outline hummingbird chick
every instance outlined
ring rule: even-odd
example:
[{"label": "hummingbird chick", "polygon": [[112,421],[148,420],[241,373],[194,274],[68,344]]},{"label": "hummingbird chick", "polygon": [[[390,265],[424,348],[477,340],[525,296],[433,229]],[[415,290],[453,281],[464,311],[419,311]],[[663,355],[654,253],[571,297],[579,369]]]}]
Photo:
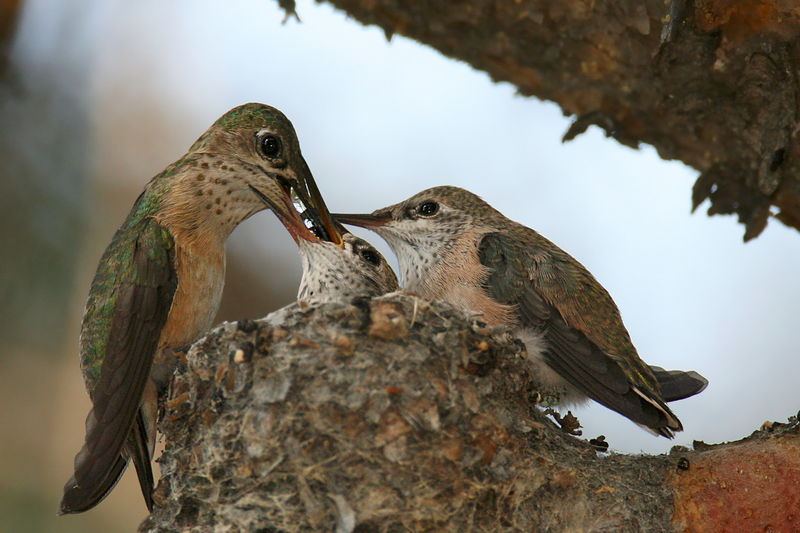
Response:
[{"label": "hummingbird chick", "polygon": [[398,283],[395,274],[383,256],[369,243],[363,239],[345,231],[341,236],[341,245],[336,245],[329,241],[302,239],[298,246],[302,259],[303,273],[298,292],[298,300],[313,303],[320,303],[338,300],[347,300],[357,296],[377,296],[398,290]]},{"label": "hummingbird chick", "polygon": [[707,380],[695,372],[668,371],[647,365],[640,359],[624,325],[617,307],[608,293],[583,265],[537,232],[507,218],[473,193],[456,187],[442,186],[423,191],[402,202],[376,211],[369,215],[333,215],[338,221],[372,229],[385,239],[398,257],[404,288],[428,299],[440,299],[466,311],[480,313],[489,326],[510,326],[526,345],[529,358],[542,385],[557,392],[563,402],[574,402],[590,398],[619,413],[653,433],[670,438],[684,428],[665,402],[696,395],[706,387]]},{"label": "hummingbird chick", "polygon": [[313,200],[319,195],[290,121],[279,111],[266,105],[253,103],[235,108],[221,117],[191,146],[187,154],[150,180],[103,254],[89,292],[80,335],[80,364],[92,405],[86,421],[85,443],[75,458],[74,474],[65,486],[60,513],[80,513],[97,505],[114,487],[132,458],[148,510],[152,510],[153,475],[151,465],[155,436],[158,399],[167,386],[176,362],[174,349],[192,342],[210,327],[218,309],[224,284],[226,238],[239,223],[270,205],[285,206],[289,197],[303,200],[320,232],[327,236],[334,226],[329,218],[318,218]]},{"label": "hummingbird chick", "polygon": [[[302,259],[302,276],[296,299],[310,303],[323,303],[350,299],[356,296],[377,296],[398,290],[398,283],[395,274],[385,259],[371,244],[347,231],[342,225],[332,223],[327,231],[306,219],[307,211],[300,211],[298,205],[293,209],[277,204],[271,206],[295,241]],[[320,218],[329,221],[331,217],[319,192],[315,189],[316,208]]]}]

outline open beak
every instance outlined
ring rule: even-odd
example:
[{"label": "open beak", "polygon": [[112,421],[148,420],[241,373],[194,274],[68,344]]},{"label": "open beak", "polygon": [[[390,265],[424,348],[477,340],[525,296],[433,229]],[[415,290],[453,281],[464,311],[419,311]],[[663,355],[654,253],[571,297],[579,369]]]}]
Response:
[{"label": "open beak", "polygon": [[309,207],[316,210],[316,214],[323,230],[327,233],[330,238],[329,240],[340,247],[344,246],[341,236],[343,232],[346,232],[342,225],[335,222],[327,207],[310,170],[301,156],[304,178],[303,180],[307,186],[310,197]]},{"label": "open beak", "polygon": [[335,220],[341,223],[348,224],[370,229],[382,227],[391,220],[391,215],[387,214],[376,215],[374,214],[334,214],[333,216]]},{"label": "open beak", "polygon": [[304,190],[282,176],[265,172],[278,183],[282,193],[277,195],[266,195],[251,184],[250,189],[273,211],[298,244],[301,239],[311,242],[329,241],[340,247],[344,247],[342,235],[347,231],[341,225],[336,223],[327,209],[324,203],[312,204]]}]

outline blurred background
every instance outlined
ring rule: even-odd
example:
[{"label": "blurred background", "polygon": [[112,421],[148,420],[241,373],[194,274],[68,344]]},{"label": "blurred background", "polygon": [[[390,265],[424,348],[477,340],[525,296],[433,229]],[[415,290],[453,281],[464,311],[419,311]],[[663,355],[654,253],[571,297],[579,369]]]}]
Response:
[{"label": "blurred background", "polygon": [[[99,257],[146,181],[178,157],[221,114],[239,104],[257,100],[280,108],[294,122],[304,153],[332,210],[365,212],[398,201],[432,185],[453,184],[473,190],[510,217],[536,229],[583,262],[612,294],[644,359],[667,368],[696,369],[712,381],[703,395],[672,405],[687,429],[672,442],[652,437],[623,418],[595,405],[577,410],[586,438],[604,434],[616,452],[664,453],[674,444],[731,440],[745,436],[767,419],[783,421],[800,407],[797,390],[800,301],[800,235],[776,222],[751,244],[742,244],[743,229],[734,219],[689,213],[690,191],[696,172],[679,163],[662,161],[649,146],[635,152],[605,138],[594,128],[568,145],[559,141],[569,122],[553,104],[517,97],[511,85],[492,83],[487,76],[402,37],[388,42],[381,30],[360,26],[329,6],[301,0],[297,6],[302,22],[286,20],[275,2],[264,0],[137,0],[1,0],[0,71],[0,247],[0,406],[0,531],[133,531],[146,512],[133,475],[129,473],[106,501],[85,515],[56,517],[57,504],[81,442],[88,401],[78,369],[77,338],[84,301]],[[290,238],[268,211],[249,219],[230,239],[228,280],[220,320],[259,317],[293,300],[301,268]],[[392,255],[376,235],[359,232],[388,254]]]}]

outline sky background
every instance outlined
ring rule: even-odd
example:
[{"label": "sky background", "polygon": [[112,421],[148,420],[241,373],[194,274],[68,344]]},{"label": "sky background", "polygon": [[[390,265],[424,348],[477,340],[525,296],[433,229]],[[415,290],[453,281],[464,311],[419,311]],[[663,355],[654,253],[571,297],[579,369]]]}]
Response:
[{"label": "sky background", "polygon": [[[674,444],[691,445],[693,440],[717,442],[744,437],[767,420],[783,421],[800,408],[797,390],[800,300],[800,235],[774,220],[756,241],[742,244],[743,227],[732,218],[690,214],[690,192],[697,172],[680,163],[661,160],[650,146],[634,151],[606,138],[595,127],[566,145],[560,141],[570,122],[554,104],[517,96],[512,85],[492,82],[487,75],[400,36],[388,42],[380,29],[363,27],[329,6],[301,0],[296,8],[303,22],[285,18],[275,2],[264,0],[138,0],[29,0],[24,11],[12,57],[28,75],[45,76],[38,89],[48,94],[68,90],[86,113],[86,234],[74,245],[81,249],[59,350],[19,364],[0,359],[3,403],[37,391],[36,415],[9,414],[3,424],[23,425],[18,442],[1,442],[0,481],[5,509],[15,500],[16,485],[37,493],[15,510],[36,514],[37,520],[17,519],[23,530],[130,531],[146,513],[131,473],[102,506],[84,516],[52,517],[83,436],[83,422],[88,406],[77,363],[77,337],[82,307],[97,260],[148,178],[179,157],[217,117],[236,105],[255,100],[280,108],[295,125],[304,155],[332,211],[369,211],[401,200],[429,186],[449,184],[471,189],[511,219],[532,227],[581,261],[613,296],[643,360],[663,367],[697,370],[712,382],[703,394],[671,405],[686,429],[672,441],[651,436],[622,417],[595,404],[576,411],[588,438],[604,434],[614,451],[664,453]],[[262,316],[294,299],[301,266],[289,237],[268,211],[244,223],[230,238],[231,276],[222,318]],[[357,231],[380,248],[396,264],[387,246],[373,233]],[[262,287],[269,300],[251,297],[254,286]]]}]

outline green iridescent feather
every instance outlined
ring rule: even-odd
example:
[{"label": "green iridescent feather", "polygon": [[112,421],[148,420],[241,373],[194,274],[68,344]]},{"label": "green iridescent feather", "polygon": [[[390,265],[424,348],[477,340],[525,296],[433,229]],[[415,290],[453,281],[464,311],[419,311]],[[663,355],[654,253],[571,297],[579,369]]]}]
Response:
[{"label": "green iridescent feather", "polygon": [[[151,216],[158,209],[165,184],[156,177],[137,200],[127,219],[116,233],[103,255],[92,283],[81,328],[81,353],[80,362],[87,387],[91,395],[99,379],[117,303],[118,289],[122,283],[127,281],[135,283],[138,274],[133,260],[136,247],[146,250],[149,257],[155,264],[162,266],[166,269],[171,267],[170,251],[174,246],[173,238],[168,231],[157,223]],[[160,177],[169,172],[170,166]]]}]

